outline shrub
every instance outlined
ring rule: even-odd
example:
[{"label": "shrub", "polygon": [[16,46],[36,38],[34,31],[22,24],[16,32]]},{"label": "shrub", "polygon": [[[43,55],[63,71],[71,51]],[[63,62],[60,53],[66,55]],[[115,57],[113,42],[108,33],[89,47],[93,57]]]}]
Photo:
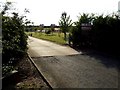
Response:
[{"label": "shrub", "polygon": [[46,34],[50,34],[51,32],[51,30],[49,29],[45,31]]},{"label": "shrub", "polygon": [[[82,15],[81,15],[78,21],[79,22],[75,22],[76,27],[75,25],[72,29],[72,31],[73,45],[78,46],[78,45],[81,46],[93,48],[95,49],[104,51],[110,53],[114,54],[118,54],[119,55],[120,46],[119,42],[120,34],[120,20],[118,16],[116,15],[109,16],[111,15],[103,16],[104,15],[96,16],[92,16],[91,14],[91,16],[84,14]],[[87,31],[81,30],[81,24],[83,23],[89,23],[87,24],[91,23],[92,25],[92,26],[91,30]]]},{"label": "shrub", "polygon": [[2,25],[2,42],[3,48],[2,52],[3,58],[3,63],[7,63],[11,60],[13,60],[13,58],[19,58],[24,56],[27,50],[27,36],[24,31],[25,29],[25,27],[23,23],[23,17],[19,17],[17,13],[13,13],[13,17],[11,17],[3,16],[2,21],[3,22]]}]

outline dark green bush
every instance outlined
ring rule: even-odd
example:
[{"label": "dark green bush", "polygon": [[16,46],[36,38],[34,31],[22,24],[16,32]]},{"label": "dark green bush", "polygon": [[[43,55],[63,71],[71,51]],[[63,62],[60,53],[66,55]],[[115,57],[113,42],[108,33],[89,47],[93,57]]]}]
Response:
[{"label": "dark green bush", "polygon": [[101,50],[113,53],[116,53],[119,49],[120,51],[120,47],[118,46],[120,46],[119,42],[120,34],[120,20],[116,17],[109,16],[103,17],[104,16],[100,16],[96,18],[93,22],[92,36],[91,37],[93,38],[93,42],[91,43],[94,43],[94,47],[98,49],[102,49]]},{"label": "dark green bush", "polygon": [[76,27],[72,27],[71,29],[72,37],[73,46],[76,47],[78,45],[80,45],[81,35],[81,29],[80,29]]},{"label": "dark green bush", "polygon": [[82,31],[81,26],[84,22],[84,24],[90,24],[93,19],[92,15],[87,14],[83,13],[83,14],[79,16],[81,17],[79,17],[77,22],[75,22],[76,27],[75,25],[72,29],[72,31],[73,45],[76,46],[82,46],[80,47],[84,46],[82,47],[87,46],[88,46],[89,43],[90,45],[90,31],[83,30]]},{"label": "dark green bush", "polygon": [[5,16],[2,17],[2,43],[3,49],[2,51],[3,61],[1,62],[5,63],[7,63],[14,58],[15,61],[15,58],[20,58],[24,56],[27,50],[27,36],[24,31],[25,29],[25,27],[23,23],[23,17],[18,16],[18,14],[17,13],[13,13],[13,17],[9,17]]},{"label": "dark green bush", "polygon": [[51,30],[46,30],[45,32],[46,34],[50,34],[51,32]]},{"label": "dark green bush", "polygon": [[[81,15],[78,21],[75,25],[76,25],[72,30],[73,45],[74,44],[78,46],[78,44],[81,48],[81,46],[93,48],[95,49],[104,51],[110,53],[118,54],[120,50],[120,45],[119,41],[120,37],[120,20],[118,16],[116,15],[109,16],[111,15],[103,16],[104,15],[96,16],[89,16],[88,14],[85,14]],[[92,23],[92,27],[90,31],[87,31],[81,30],[81,24],[84,23]]]}]

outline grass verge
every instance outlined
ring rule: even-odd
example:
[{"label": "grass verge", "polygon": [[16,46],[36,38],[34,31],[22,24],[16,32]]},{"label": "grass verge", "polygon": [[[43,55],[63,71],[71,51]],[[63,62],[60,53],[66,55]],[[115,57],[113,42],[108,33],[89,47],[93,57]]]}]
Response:
[{"label": "grass verge", "polygon": [[48,34],[35,32],[26,32],[28,36],[29,35],[32,34],[33,37],[41,39],[46,40],[57,43],[57,44],[66,45],[66,40],[65,42],[63,33],[57,34],[59,33]]}]

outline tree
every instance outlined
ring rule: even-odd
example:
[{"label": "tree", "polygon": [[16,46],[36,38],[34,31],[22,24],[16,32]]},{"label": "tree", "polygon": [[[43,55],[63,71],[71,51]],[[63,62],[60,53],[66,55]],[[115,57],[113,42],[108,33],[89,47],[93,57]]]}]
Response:
[{"label": "tree", "polygon": [[116,54],[119,53],[120,47],[119,49],[120,43],[119,45],[120,31],[120,20],[117,18],[119,17],[113,14],[112,16],[109,15],[105,16],[101,15],[96,17],[94,21],[93,22],[93,28],[92,32],[93,44],[95,48],[100,50],[107,51],[107,52]]},{"label": "tree", "polygon": [[55,24],[51,24],[51,29],[52,35],[55,30]]},{"label": "tree", "polygon": [[9,4],[7,5],[6,3],[2,12],[0,12],[2,15],[2,44],[3,48],[2,51],[3,59],[3,63],[9,63],[7,62],[12,61],[14,64],[14,61],[18,58],[22,57],[26,54],[27,50],[27,36],[24,31],[25,31],[25,22],[23,20],[24,16],[19,16],[18,13],[13,12],[12,15],[13,15],[12,17],[8,16],[5,15],[7,10],[9,10],[8,7],[9,9]]},{"label": "tree", "polygon": [[81,14],[78,18],[78,21],[73,23],[75,24],[75,28],[74,26],[71,31],[72,32],[72,36],[73,46],[82,45],[86,45],[84,44],[89,45],[86,43],[91,41],[89,41],[90,37],[89,39],[90,33],[90,31],[88,30],[82,30],[81,26],[83,25],[81,24],[91,24],[94,18],[94,14],[89,15],[91,14],[86,14],[85,13]]},{"label": "tree", "polygon": [[66,32],[70,31],[69,30],[69,27],[72,26],[72,22],[71,24],[72,20],[71,20],[69,15],[67,18],[67,13],[65,12],[63,12],[61,16],[61,18],[59,22],[60,27],[62,31],[64,34],[64,38],[66,41]]},{"label": "tree", "polygon": [[44,28],[44,24],[40,24],[39,29],[40,27],[40,31],[41,33]]}]

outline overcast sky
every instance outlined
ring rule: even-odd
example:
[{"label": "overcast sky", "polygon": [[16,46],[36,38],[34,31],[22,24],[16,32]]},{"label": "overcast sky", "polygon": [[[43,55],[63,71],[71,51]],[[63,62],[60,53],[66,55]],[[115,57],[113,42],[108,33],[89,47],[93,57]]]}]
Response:
[{"label": "overcast sky", "polygon": [[[120,0],[8,0],[7,1],[11,1],[16,3],[16,6],[15,6],[21,14],[23,13],[25,8],[29,9],[30,13],[28,15],[27,13],[27,18],[33,22],[34,22],[34,25],[44,24],[45,25],[55,24],[58,25],[58,22],[60,18],[62,12],[67,12],[67,14],[71,16],[72,21],[76,21],[77,20],[77,16],[79,16],[79,13],[91,13],[104,14],[102,13],[107,14],[109,14],[115,12],[119,11],[118,10],[118,1],[120,1]],[[0,0],[2,1],[6,1],[6,0]]]}]

